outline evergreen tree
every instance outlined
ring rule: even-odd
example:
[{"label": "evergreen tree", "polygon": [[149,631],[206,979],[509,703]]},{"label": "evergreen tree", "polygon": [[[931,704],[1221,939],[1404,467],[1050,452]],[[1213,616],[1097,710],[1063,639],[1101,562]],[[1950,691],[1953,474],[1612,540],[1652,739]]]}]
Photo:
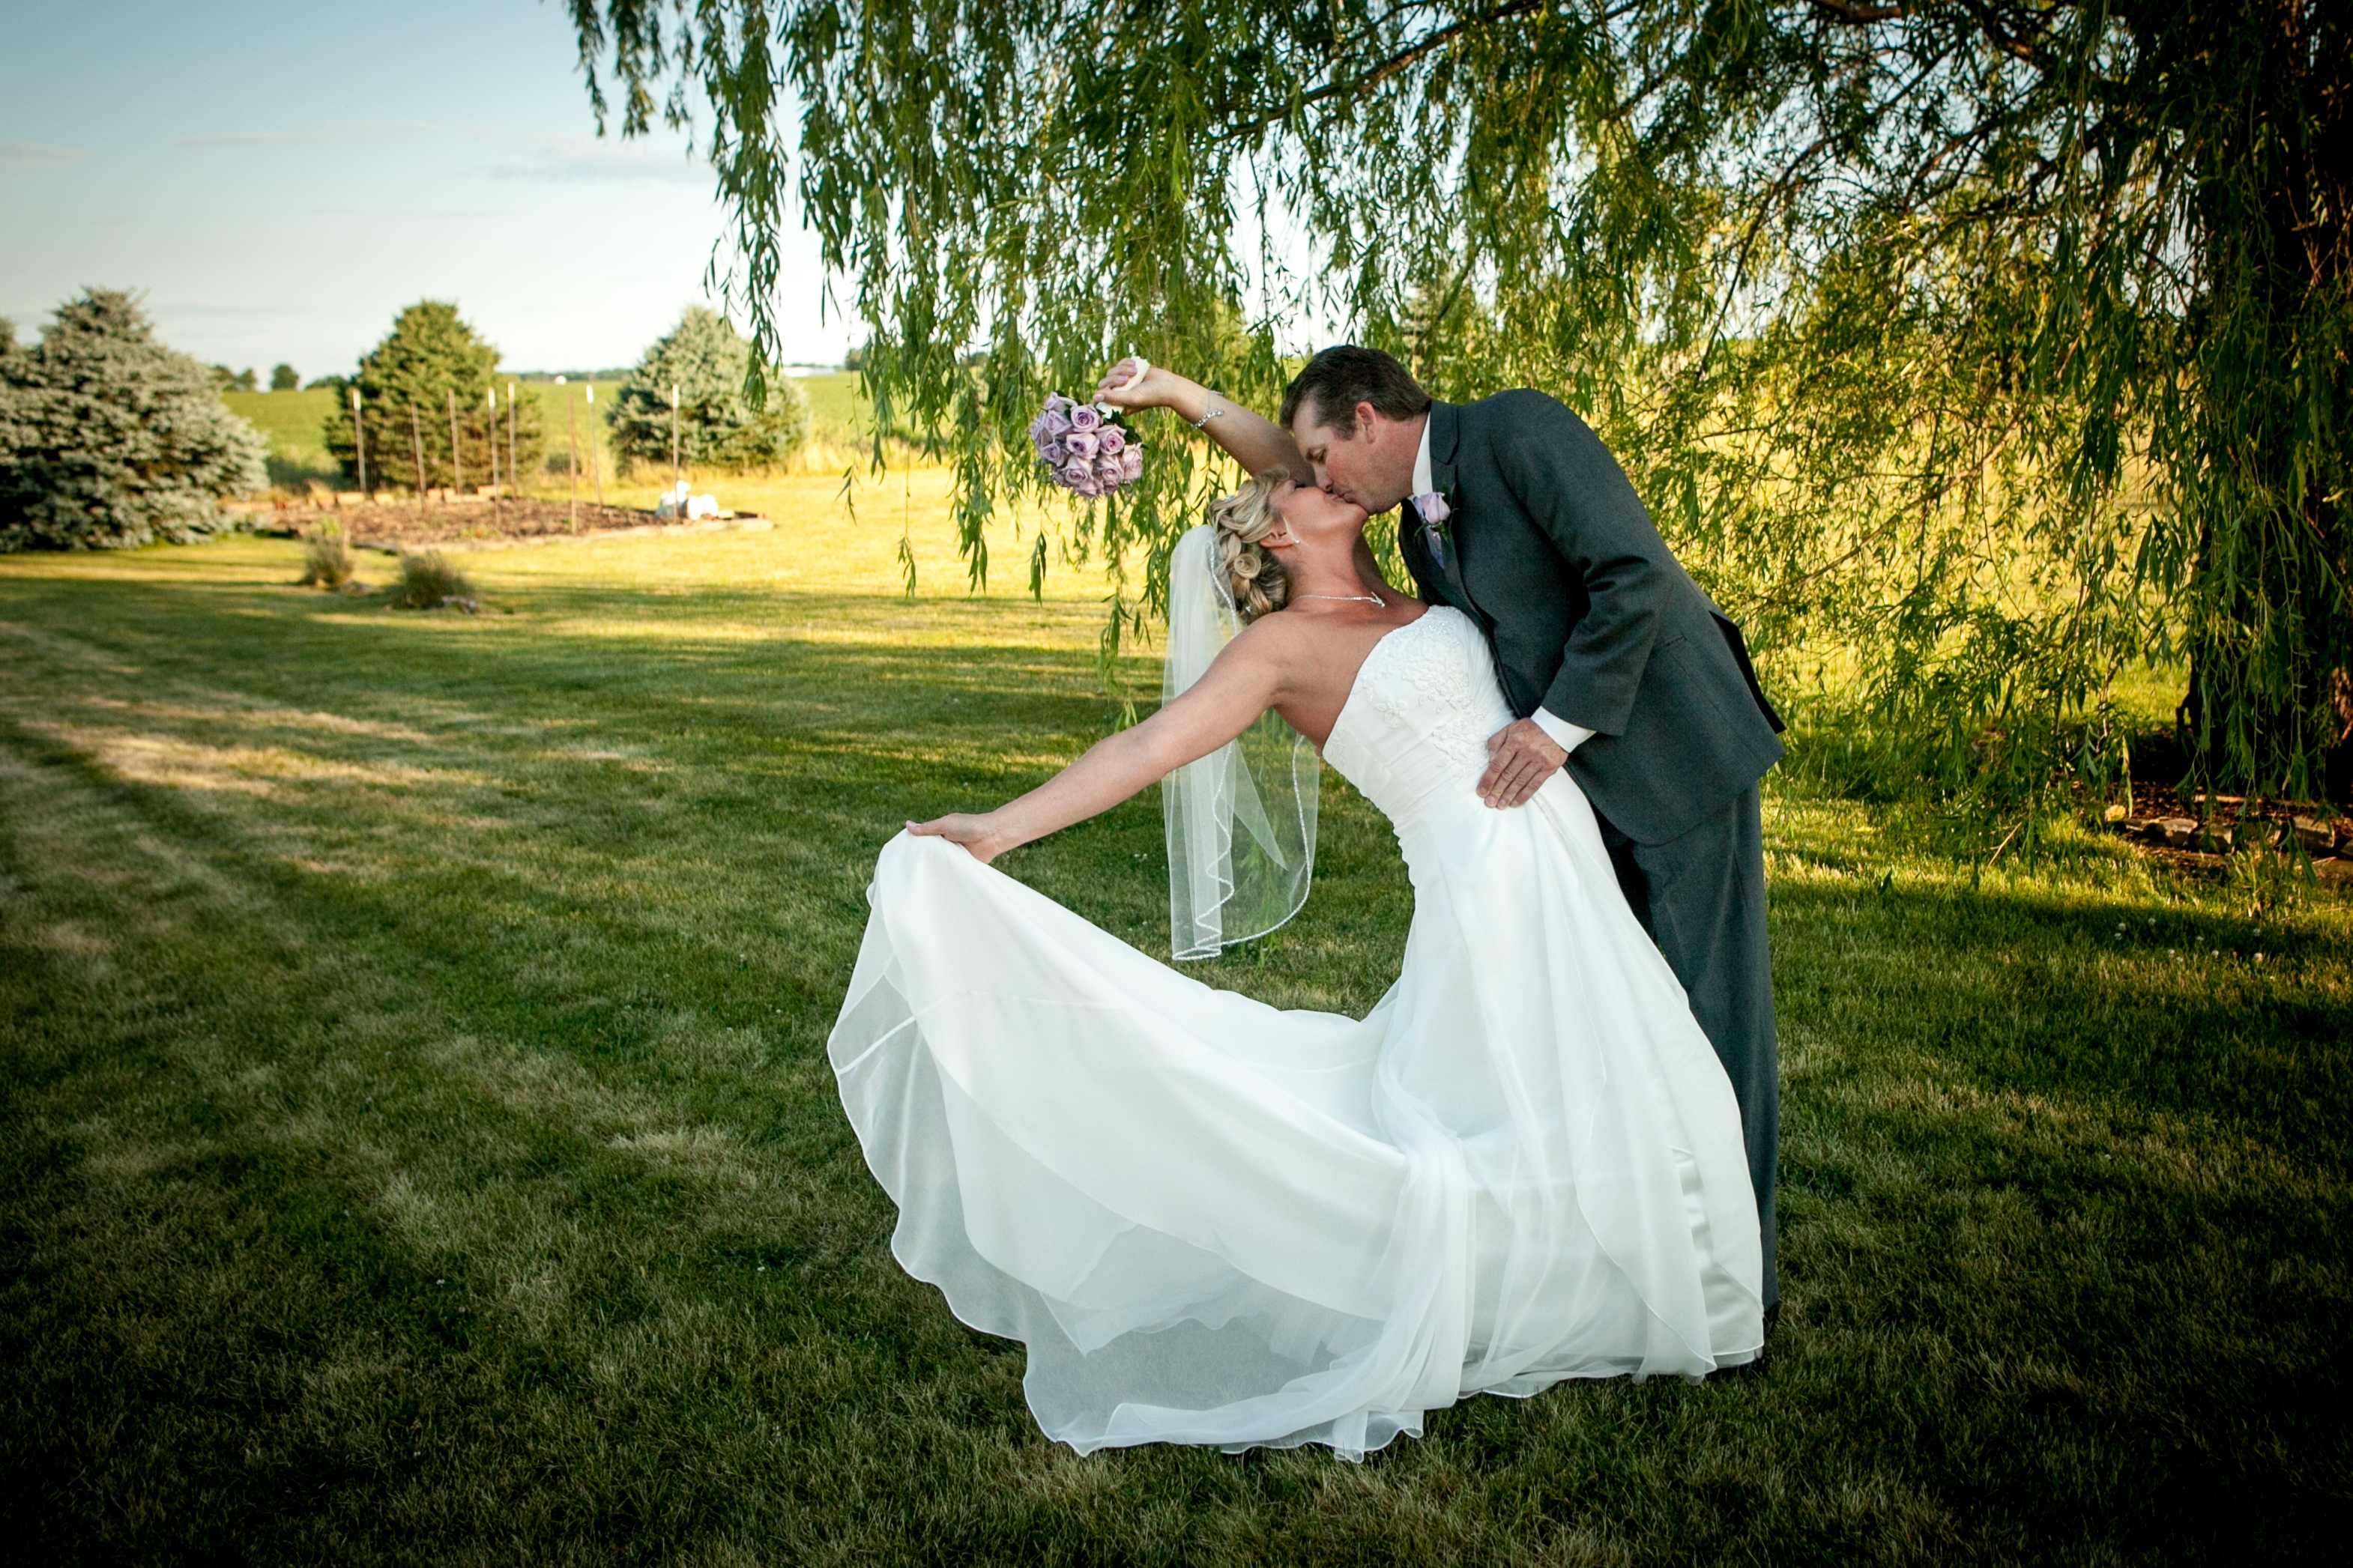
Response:
[{"label": "evergreen tree", "polygon": [[679,392],[679,448],[683,460],[699,468],[743,469],[779,463],[791,456],[807,437],[808,416],[806,395],[796,383],[771,368],[765,378],[765,407],[755,410],[746,396],[751,349],[723,316],[701,306],[689,306],[676,328],[651,346],[627,379],[608,416],[614,448],[625,461],[667,467],[672,452],[671,388]]},{"label": "evergreen tree", "polygon": [[281,363],[272,368],[269,389],[273,392],[294,391],[300,386],[300,376],[290,363]]},{"label": "evergreen tree", "polygon": [[224,407],[206,366],[156,342],[151,324],[127,291],[91,290],[60,307],[37,345],[22,348],[9,332],[0,353],[0,549],[118,547],[201,539],[220,531],[219,499],[266,486],[265,445],[254,428]]},{"label": "evergreen tree", "polygon": [[[503,385],[498,375],[499,352],[460,318],[453,302],[425,300],[403,310],[389,334],[366,355],[323,424],[324,444],[354,479],[358,466],[349,389],[357,388],[365,410],[369,484],[413,489],[448,485],[455,471],[469,488],[490,481],[490,442],[495,431],[501,479],[506,476],[508,423]],[[518,465],[526,474],[538,468],[544,447],[537,398],[522,397],[514,411]],[[460,452],[452,469],[448,405],[453,392],[459,415]],[[495,417],[485,404],[485,394],[496,384],[501,396]],[[415,453],[421,445],[425,469],[420,481]]]}]

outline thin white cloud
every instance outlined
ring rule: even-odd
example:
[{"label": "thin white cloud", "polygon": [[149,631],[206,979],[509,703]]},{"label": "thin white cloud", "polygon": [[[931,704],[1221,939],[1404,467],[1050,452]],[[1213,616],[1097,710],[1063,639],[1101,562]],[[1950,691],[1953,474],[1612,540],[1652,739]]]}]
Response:
[{"label": "thin white cloud", "polygon": [[203,134],[177,138],[173,145],[183,147],[309,145],[346,145],[375,142],[392,132],[433,132],[442,128],[430,121],[373,121],[326,122],[304,131],[274,131]]},{"label": "thin white cloud", "polygon": [[583,136],[540,134],[522,138],[522,162],[492,166],[487,172],[497,178],[559,182],[649,180],[667,183],[705,184],[711,178],[708,164],[676,147]]},{"label": "thin white cloud", "polygon": [[247,304],[157,301],[153,304],[153,312],[159,317],[185,317],[237,321],[295,317],[303,313],[301,307],[273,304]]},{"label": "thin white cloud", "polygon": [[90,158],[94,154],[88,150],[27,142],[0,142],[0,170],[9,171],[40,169],[66,166]]}]

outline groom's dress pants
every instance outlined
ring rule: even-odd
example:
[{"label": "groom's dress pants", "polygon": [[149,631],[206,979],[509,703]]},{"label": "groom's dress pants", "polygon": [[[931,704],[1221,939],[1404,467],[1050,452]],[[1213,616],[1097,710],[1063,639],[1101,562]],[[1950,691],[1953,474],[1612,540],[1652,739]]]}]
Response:
[{"label": "groom's dress pants", "polygon": [[1739,1108],[1760,1220],[1765,1306],[1778,1300],[1775,1217],[1778,1101],[1778,1053],[1767,929],[1759,789],[1754,784],[1676,839],[1654,846],[1634,843],[1604,818],[1601,826],[1621,888],[1688,994],[1695,1016],[1727,1071]]}]

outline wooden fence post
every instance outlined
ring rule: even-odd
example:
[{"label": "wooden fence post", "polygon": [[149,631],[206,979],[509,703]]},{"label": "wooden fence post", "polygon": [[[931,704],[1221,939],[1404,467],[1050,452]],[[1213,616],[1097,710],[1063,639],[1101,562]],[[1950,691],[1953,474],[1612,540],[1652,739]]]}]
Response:
[{"label": "wooden fence post", "polygon": [[452,489],[451,500],[454,504],[463,489],[459,422],[454,388],[445,389],[448,402],[452,447],[451,457]]},{"label": "wooden fence post", "polygon": [[494,515],[503,518],[503,496],[500,488],[497,444],[498,405],[494,385],[485,389],[488,416],[486,428],[489,479],[494,504]]},{"label": "wooden fence post", "polygon": [[680,406],[680,387],[673,382],[670,391],[670,405],[672,422],[673,488],[681,479]]},{"label": "wooden fence post", "polygon": [[570,454],[568,474],[570,485],[570,526],[575,532],[578,531],[577,509],[579,497],[578,470],[580,456],[577,418],[577,405],[567,386],[566,395],[567,421],[569,431]]},{"label": "wooden fence post", "polygon": [[522,494],[517,459],[516,415],[516,384],[510,381],[508,391],[508,431],[510,438],[508,473],[510,485],[516,488],[519,500]]},{"label": "wooden fence post", "polygon": [[589,423],[588,442],[589,462],[596,505],[601,509],[604,505],[600,466],[597,447],[594,382],[586,383],[586,400],[588,405]]},{"label": "wooden fence post", "polygon": [[421,423],[417,407],[413,402],[409,405],[411,416],[417,503],[420,519],[423,517],[425,502],[424,466],[421,444]]},{"label": "wooden fence post", "polygon": [[370,492],[368,481],[363,402],[359,390],[354,386],[348,390],[353,417],[359,480],[363,495],[367,496]]}]

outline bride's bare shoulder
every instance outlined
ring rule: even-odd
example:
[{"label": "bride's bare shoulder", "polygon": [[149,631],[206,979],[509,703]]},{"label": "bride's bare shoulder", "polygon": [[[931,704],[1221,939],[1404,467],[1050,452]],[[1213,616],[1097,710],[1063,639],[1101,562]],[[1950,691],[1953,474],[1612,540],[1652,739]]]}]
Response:
[{"label": "bride's bare shoulder", "polygon": [[1351,668],[1367,647],[1391,632],[1419,619],[1430,606],[1409,600],[1410,612],[1396,618],[1370,617],[1360,620],[1278,612],[1262,616],[1244,628],[1227,651],[1247,660],[1284,668],[1322,668],[1337,664]]}]

